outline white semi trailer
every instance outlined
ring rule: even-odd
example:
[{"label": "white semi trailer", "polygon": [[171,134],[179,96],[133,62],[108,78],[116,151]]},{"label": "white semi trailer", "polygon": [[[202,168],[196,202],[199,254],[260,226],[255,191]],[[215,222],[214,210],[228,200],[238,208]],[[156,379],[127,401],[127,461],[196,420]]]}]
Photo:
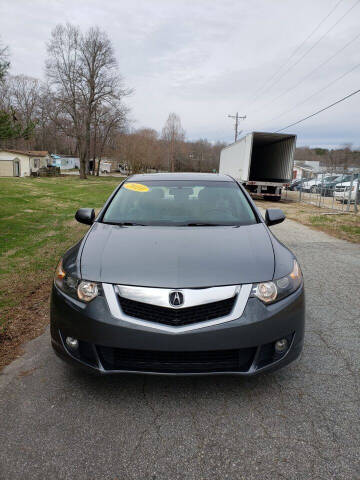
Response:
[{"label": "white semi trailer", "polygon": [[294,156],[296,144],[296,135],[259,132],[253,132],[248,134],[236,142],[222,149],[220,156],[220,160],[219,173],[228,174],[244,185],[251,195],[259,195],[267,199],[276,201],[281,199],[281,194],[282,188],[288,186],[292,178]]}]

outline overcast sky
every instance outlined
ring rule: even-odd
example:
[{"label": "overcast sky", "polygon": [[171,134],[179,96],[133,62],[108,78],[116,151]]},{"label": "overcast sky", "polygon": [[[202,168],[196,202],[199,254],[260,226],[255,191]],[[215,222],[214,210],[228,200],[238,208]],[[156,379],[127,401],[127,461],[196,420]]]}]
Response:
[{"label": "overcast sky", "polygon": [[[233,124],[226,114],[237,112],[248,116],[240,125],[245,130],[276,131],[360,88],[360,66],[320,93],[303,103],[306,99],[325,87],[360,63],[360,0],[287,0],[63,0],[0,0],[0,32],[3,43],[10,45],[12,73],[44,78],[44,63],[46,56],[46,43],[56,23],[72,22],[84,29],[96,24],[107,32],[113,43],[121,72],[128,86],[136,90],[129,100],[135,127],[151,127],[160,131],[170,111],[179,114],[188,139],[206,138],[212,141],[231,141],[233,137]],[[287,131],[298,135],[298,145],[337,146],[345,142],[360,146],[360,94]],[[337,7],[315,33],[283,67],[287,59],[338,3]],[[343,47],[358,35],[357,39],[330,61],[302,81],[304,77]],[[289,72],[277,81],[268,82],[283,66],[278,75],[290,68]],[[321,38],[353,5],[357,5],[327,34]]]}]

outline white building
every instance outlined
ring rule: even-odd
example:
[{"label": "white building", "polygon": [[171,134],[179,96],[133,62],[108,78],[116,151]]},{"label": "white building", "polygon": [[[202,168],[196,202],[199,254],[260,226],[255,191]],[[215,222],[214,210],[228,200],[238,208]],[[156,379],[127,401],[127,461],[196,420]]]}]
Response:
[{"label": "white building", "polygon": [[0,150],[0,177],[23,177],[30,176],[32,172],[37,172],[40,167],[47,167],[50,157],[47,151],[32,151],[10,150]]},{"label": "white building", "polygon": [[320,170],[320,162],[318,161],[299,161],[295,160],[294,162],[293,173],[293,179],[307,178],[311,178],[315,176]]},{"label": "white building", "polygon": [[80,161],[78,157],[73,157],[54,154],[51,154],[51,165],[55,166],[60,167],[61,170],[68,170],[78,168],[79,170],[80,166]]}]

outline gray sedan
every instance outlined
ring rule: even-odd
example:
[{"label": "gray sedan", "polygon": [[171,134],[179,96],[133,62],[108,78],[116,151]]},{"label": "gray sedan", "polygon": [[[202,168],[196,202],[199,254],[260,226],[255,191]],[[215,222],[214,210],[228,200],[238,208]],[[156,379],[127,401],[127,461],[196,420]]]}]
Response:
[{"label": "gray sedan", "polygon": [[55,273],[51,305],[51,332],[53,348],[59,356],[73,364],[104,374],[123,372],[161,374],[229,374],[252,375],[282,367],[296,359],[302,351],[304,332],[304,289],[301,269],[293,253],[277,240],[268,227],[284,220],[285,216],[280,209],[267,209],[264,220],[244,188],[231,177],[223,175],[174,173],[129,176],[112,194],[96,218],[94,210],[86,208],[77,211],[75,219],[91,226],[84,238],[60,259]]}]

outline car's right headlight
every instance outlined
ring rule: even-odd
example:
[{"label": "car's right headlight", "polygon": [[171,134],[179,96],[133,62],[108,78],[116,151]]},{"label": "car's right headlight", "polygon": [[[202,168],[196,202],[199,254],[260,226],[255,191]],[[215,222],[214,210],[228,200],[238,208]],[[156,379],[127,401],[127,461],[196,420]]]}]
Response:
[{"label": "car's right headlight", "polygon": [[58,264],[55,271],[54,282],[57,287],[62,291],[68,295],[78,300],[85,302],[89,302],[99,295],[101,291],[100,285],[96,282],[89,281],[85,280],[80,280],[73,277],[67,274],[64,269],[62,259],[61,259]]},{"label": "car's right headlight", "polygon": [[300,286],[302,282],[302,272],[296,260],[294,260],[293,270],[287,275],[277,280],[254,284],[250,295],[259,299],[266,304],[271,304],[284,298],[297,290]]}]

